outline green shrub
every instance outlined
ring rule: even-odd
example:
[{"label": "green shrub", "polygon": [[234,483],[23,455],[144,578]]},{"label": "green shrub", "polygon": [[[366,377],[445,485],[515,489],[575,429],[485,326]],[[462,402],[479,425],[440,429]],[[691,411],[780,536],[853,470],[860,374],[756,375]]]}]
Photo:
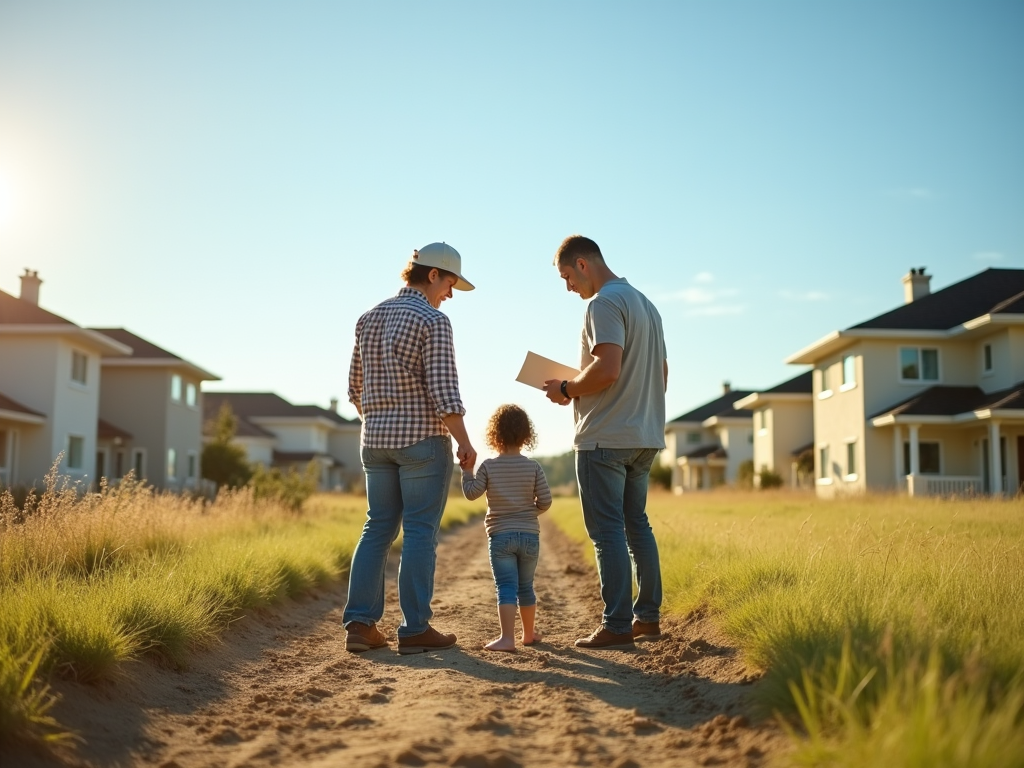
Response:
[{"label": "green shrub", "polygon": [[766,468],[762,468],[758,475],[758,484],[761,490],[773,489],[782,487],[784,483],[781,475]]},{"label": "green shrub", "polygon": [[666,489],[671,489],[672,472],[672,468],[663,464],[656,460],[652,466],[650,472],[650,482],[652,486]]},{"label": "green shrub", "polygon": [[255,500],[266,500],[280,503],[293,511],[299,511],[305,502],[317,489],[319,473],[319,466],[311,460],[300,474],[293,466],[286,471],[276,467],[268,469],[261,465],[257,466],[250,483]]}]

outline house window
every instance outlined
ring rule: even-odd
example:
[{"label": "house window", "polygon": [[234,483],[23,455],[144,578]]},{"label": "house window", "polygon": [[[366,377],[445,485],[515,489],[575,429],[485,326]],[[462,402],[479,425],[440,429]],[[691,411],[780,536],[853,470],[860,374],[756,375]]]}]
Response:
[{"label": "house window", "polygon": [[985,344],[983,348],[983,371],[990,374],[993,370],[993,363],[992,344]]},{"label": "house window", "polygon": [[169,448],[167,452],[167,479],[176,479],[176,450],[173,448]]},{"label": "house window", "polygon": [[939,349],[931,348],[903,347],[900,350],[900,371],[901,379],[905,381],[939,381]]},{"label": "house window", "polygon": [[84,437],[71,435],[68,440],[68,446],[67,465],[69,469],[84,469]]},{"label": "house window", "polygon": [[847,477],[851,479],[856,478],[857,473],[856,454],[856,441],[845,444],[846,446]]},{"label": "house window", "polygon": [[819,460],[820,464],[819,471],[819,479],[825,480],[829,477],[829,446],[823,446],[819,448]]},{"label": "house window", "polygon": [[195,480],[197,475],[198,455],[193,451],[189,451],[187,458],[187,478],[190,480]]},{"label": "house window", "polygon": [[181,401],[182,397],[182,380],[181,376],[177,374],[173,374],[171,378],[171,399],[175,401]]},{"label": "house window", "polygon": [[[941,474],[939,442],[919,442],[919,470],[921,474]],[[909,475],[910,471],[910,446],[909,442],[904,442],[904,469]]]},{"label": "house window", "polygon": [[197,388],[195,384],[191,382],[187,382],[185,389],[185,396],[186,404],[191,407],[195,407],[197,404]]},{"label": "house window", "polygon": [[87,382],[88,360],[87,355],[77,351],[72,351],[72,359],[71,380],[84,386]]},{"label": "house window", "polygon": [[132,464],[135,477],[135,480],[139,481],[146,477],[146,454],[144,449],[135,449],[133,452],[133,460]]},{"label": "house window", "polygon": [[700,432],[688,432],[686,439],[687,444],[693,445],[700,444],[702,439]]},{"label": "house window", "polygon": [[831,390],[829,372],[828,367],[823,367],[820,371],[820,397],[831,395]]},{"label": "house window", "polygon": [[853,387],[856,383],[855,360],[854,356],[848,355],[843,358],[842,365],[842,388],[847,389]]},{"label": "house window", "polygon": [[762,432],[766,431],[767,427],[766,410],[768,409],[762,409],[756,412],[757,418],[758,430]]},{"label": "house window", "polygon": [[119,450],[115,453],[114,462],[114,477],[119,479],[124,476],[125,453],[123,450]]}]

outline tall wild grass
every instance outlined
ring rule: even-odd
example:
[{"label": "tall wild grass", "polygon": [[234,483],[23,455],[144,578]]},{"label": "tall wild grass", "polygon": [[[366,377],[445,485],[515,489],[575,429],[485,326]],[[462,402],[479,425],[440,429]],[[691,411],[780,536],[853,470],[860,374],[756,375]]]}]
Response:
[{"label": "tall wild grass", "polygon": [[[0,740],[15,737],[58,739],[66,736],[49,714],[54,700],[46,683],[55,674],[86,682],[106,677],[124,660],[144,656],[172,666],[185,666],[191,652],[206,645],[243,612],[344,575],[365,517],[365,500],[359,497],[314,496],[299,514],[278,502],[256,499],[250,490],[222,493],[214,504],[159,492],[128,479],[116,487],[83,496],[51,475],[46,491],[19,509],[9,493],[0,494]],[[459,523],[482,509],[454,499],[443,524]]]},{"label": "tall wild grass", "polygon": [[[799,765],[1024,766],[1024,504],[1019,500],[946,500],[872,496],[822,501],[795,493],[716,493],[682,496],[651,494],[648,510],[660,547],[667,611],[677,614],[708,611],[752,662],[767,672],[756,690],[761,706],[794,724],[798,747],[789,759]],[[577,503],[562,503],[552,512],[560,525],[578,540],[586,541]]]}]

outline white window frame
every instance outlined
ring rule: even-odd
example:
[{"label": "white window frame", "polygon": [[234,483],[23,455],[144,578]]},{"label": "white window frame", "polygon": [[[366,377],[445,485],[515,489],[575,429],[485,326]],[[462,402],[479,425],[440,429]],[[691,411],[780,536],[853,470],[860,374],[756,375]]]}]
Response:
[{"label": "white window frame", "polygon": [[130,471],[135,472],[135,480],[139,482],[145,479],[147,474],[147,452],[146,448],[137,447],[132,449]]},{"label": "white window frame", "polygon": [[992,343],[985,343],[982,347],[982,376],[992,376],[994,373],[994,351]]},{"label": "white window frame", "polygon": [[820,485],[830,485],[833,481],[831,474],[831,467],[830,446],[827,444],[817,445],[817,458],[819,463],[818,476],[815,482]]},{"label": "white window frame", "polygon": [[[857,457],[857,438],[848,438],[845,440],[846,450],[846,473],[843,479],[848,482],[856,481],[859,476]],[[851,472],[851,463],[854,465]]]},{"label": "white window frame", "polygon": [[[68,470],[84,471],[85,453],[85,437],[82,435],[68,434],[67,439],[67,453],[65,463]],[[79,440],[81,447],[79,458],[79,465],[72,464],[72,440]]]},{"label": "white window frame", "polygon": [[[87,354],[75,349],[71,349],[72,357],[70,375],[70,381],[73,386],[84,389],[88,387],[88,381],[89,357]],[[81,379],[76,378],[76,374],[79,360],[81,363]]]},{"label": "white window frame", "polygon": [[166,463],[165,467],[167,480],[177,480],[177,450],[173,447],[168,447],[166,454]]},{"label": "white window frame", "polygon": [[194,382],[186,381],[184,390],[185,394],[184,399],[185,404],[190,408],[197,409],[199,400],[198,395],[198,387]]},{"label": "white window frame", "polygon": [[[855,355],[845,355],[841,361],[841,378],[842,382],[839,391],[844,392],[853,389],[857,386],[856,359]],[[847,361],[849,361],[850,375],[851,379],[847,380]]]},{"label": "white window frame", "polygon": [[767,412],[768,408],[763,408],[756,411],[758,418],[758,435],[763,436],[767,434]]},{"label": "white window frame", "polygon": [[170,397],[173,402],[181,402],[183,389],[182,387],[183,381],[180,374],[175,373],[171,375],[170,386]]},{"label": "white window frame", "polygon": [[818,396],[819,399],[823,399],[833,396],[833,391],[831,388],[829,379],[830,379],[829,371],[830,365],[823,365],[819,370],[819,380],[820,390]]},{"label": "white window frame", "polygon": [[[916,386],[929,386],[941,384],[943,379],[941,348],[933,346],[912,346],[902,345],[897,348],[896,362],[899,383]],[[903,350],[917,350],[917,363],[920,376],[915,379],[904,378],[903,372],[902,355]],[[937,379],[923,379],[923,354],[924,350],[934,350],[936,354]]]}]

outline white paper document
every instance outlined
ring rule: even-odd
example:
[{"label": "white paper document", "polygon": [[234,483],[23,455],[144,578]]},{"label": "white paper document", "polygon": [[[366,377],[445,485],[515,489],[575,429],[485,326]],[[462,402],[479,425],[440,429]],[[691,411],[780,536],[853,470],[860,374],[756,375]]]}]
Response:
[{"label": "white paper document", "polygon": [[581,372],[577,369],[573,368],[528,351],[526,358],[516,380],[533,387],[543,390],[544,382],[553,379],[564,380],[570,380],[574,378]]}]

